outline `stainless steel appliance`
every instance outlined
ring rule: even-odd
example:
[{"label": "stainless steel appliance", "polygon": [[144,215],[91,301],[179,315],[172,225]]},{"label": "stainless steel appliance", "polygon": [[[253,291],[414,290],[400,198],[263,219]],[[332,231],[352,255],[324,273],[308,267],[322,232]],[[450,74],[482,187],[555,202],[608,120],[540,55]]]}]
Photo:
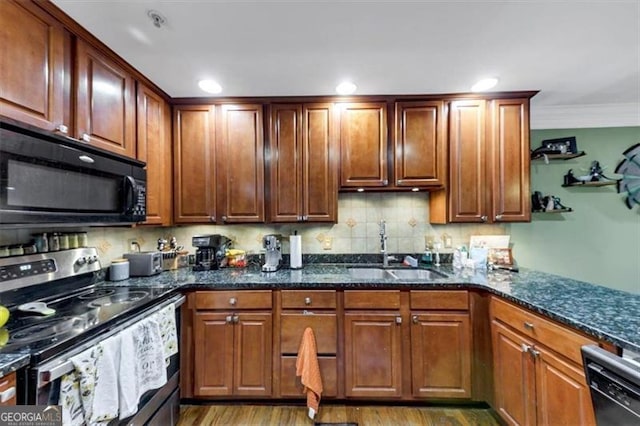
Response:
[{"label": "stainless steel appliance", "polygon": [[197,248],[195,258],[196,256],[195,264],[192,269],[195,271],[201,271],[216,270],[220,268],[220,264],[225,258],[225,251],[232,245],[232,240],[225,236],[217,234],[213,234],[209,235],[200,235],[192,237],[192,245]]},{"label": "stainless steel appliance", "polygon": [[582,354],[587,382],[590,389],[596,420],[598,426],[617,426],[636,425],[640,424],[640,364],[636,364],[623,358],[606,351],[594,345],[582,346]]},{"label": "stainless steel appliance", "polygon": [[[173,288],[167,287],[138,286],[134,288],[104,286],[99,284],[100,263],[95,248],[83,248],[63,251],[13,257],[0,259],[0,285],[3,290],[0,298],[11,311],[10,320],[5,326],[9,334],[9,341],[0,350],[0,354],[17,353],[30,354],[29,365],[17,372],[17,404],[54,404],[59,395],[61,378],[72,367],[69,361],[71,357],[117,333],[125,330],[159,310],[171,305],[175,307],[176,324],[180,324],[180,306],[184,300],[184,296],[172,293]],[[120,423],[125,424],[176,424],[179,410],[179,353],[171,357],[167,370],[167,383],[160,388],[149,391],[142,395],[136,414]],[[55,313],[45,316],[19,312],[17,307],[24,303],[36,301],[44,303]]]},{"label": "stainless steel appliance", "polygon": [[124,258],[129,260],[130,265],[129,268],[129,276],[150,276],[158,274],[163,271],[163,255],[159,252],[132,252],[123,254]]},{"label": "stainless steel appliance", "polygon": [[119,224],[141,222],[146,219],[146,176],[145,163],[105,151],[53,133],[44,131],[0,116],[0,228],[14,228],[28,225]]},{"label": "stainless steel appliance", "polygon": [[265,262],[262,267],[262,271],[267,272],[272,272],[276,271],[280,268],[282,263],[281,242],[281,235],[270,234],[263,237],[263,246],[265,249]]}]

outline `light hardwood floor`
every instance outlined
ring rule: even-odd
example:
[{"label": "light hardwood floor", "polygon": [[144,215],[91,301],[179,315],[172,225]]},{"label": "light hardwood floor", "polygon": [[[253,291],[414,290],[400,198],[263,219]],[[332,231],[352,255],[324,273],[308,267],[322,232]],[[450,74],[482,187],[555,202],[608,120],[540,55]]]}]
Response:
[{"label": "light hardwood floor", "polygon": [[[358,406],[330,405],[321,405],[316,421],[329,423],[352,422],[356,423],[360,426],[398,426],[403,425],[454,426],[496,426],[500,423],[495,419],[489,409],[467,408],[409,407],[387,406]],[[313,421],[308,418],[305,406],[265,405],[182,405],[179,426],[204,425],[241,425],[245,426],[264,425],[314,425]]]}]

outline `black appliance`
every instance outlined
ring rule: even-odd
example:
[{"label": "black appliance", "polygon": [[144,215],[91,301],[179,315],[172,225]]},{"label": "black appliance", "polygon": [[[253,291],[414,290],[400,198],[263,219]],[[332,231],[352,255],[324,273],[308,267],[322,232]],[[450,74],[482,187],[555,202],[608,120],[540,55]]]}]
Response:
[{"label": "black appliance", "polygon": [[[0,259],[0,298],[10,311],[10,318],[4,328],[8,331],[9,339],[0,349],[0,354],[20,353],[30,355],[29,365],[17,371],[17,404],[44,405],[58,404],[55,400],[59,392],[62,376],[72,371],[71,357],[124,330],[167,306],[174,305],[179,342],[180,306],[184,301],[184,296],[172,292],[174,288],[149,286],[119,287],[100,284],[101,269],[96,248],[81,248],[62,251],[12,257]],[[167,368],[167,383],[161,387],[147,392],[141,397],[137,414],[119,423],[126,424],[176,424],[179,414],[179,352],[170,358]],[[29,302],[42,302],[55,311],[52,315],[42,315],[21,311],[20,307]]]},{"label": "black appliance", "polygon": [[226,250],[231,247],[232,241],[225,236],[217,234],[213,234],[209,235],[200,235],[192,237],[192,245],[197,248],[195,265],[193,267],[193,271],[201,271],[216,270],[220,268],[222,262],[226,256]]},{"label": "black appliance", "polygon": [[90,146],[70,138],[46,131],[0,116],[0,227],[8,228],[26,225],[103,224],[134,223],[146,220],[146,176],[145,163]]},{"label": "black appliance", "polygon": [[597,426],[613,426],[640,425],[640,366],[632,362],[604,350],[594,345],[582,346],[582,355],[587,383],[590,389]]}]

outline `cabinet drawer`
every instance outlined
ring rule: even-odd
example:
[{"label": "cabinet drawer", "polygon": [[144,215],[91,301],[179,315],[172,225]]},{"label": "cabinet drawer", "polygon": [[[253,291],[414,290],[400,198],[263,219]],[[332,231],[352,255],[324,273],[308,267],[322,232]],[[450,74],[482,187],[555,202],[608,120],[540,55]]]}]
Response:
[{"label": "cabinet drawer", "polygon": [[249,291],[235,290],[231,291],[216,291],[196,292],[195,305],[195,309],[223,309],[227,310],[232,309],[272,309],[272,294],[270,290],[253,290]]},{"label": "cabinet drawer", "polygon": [[281,290],[282,309],[307,309],[311,308],[316,309],[336,309],[336,290]]},{"label": "cabinet drawer", "polygon": [[[303,394],[303,387],[298,377],[296,377],[296,356],[281,356],[280,386],[280,393],[282,397],[294,397],[305,398],[305,394]],[[322,398],[329,397],[333,397],[337,396],[337,364],[335,356],[318,356],[318,360],[323,387]]]},{"label": "cabinet drawer", "polygon": [[16,373],[11,373],[1,378],[0,379],[0,394],[3,394],[4,401],[0,403],[1,406],[9,406],[16,405]]},{"label": "cabinet drawer", "polygon": [[554,323],[537,315],[503,301],[494,297],[491,302],[492,317],[493,317],[515,329],[522,334],[532,338],[577,363],[582,366],[581,346],[589,344],[597,344],[597,340],[588,338],[565,327]]},{"label": "cabinet drawer", "polygon": [[285,314],[281,314],[281,353],[286,354],[297,354],[303,333],[306,327],[312,327],[316,341],[317,349],[318,354],[335,354],[337,346],[337,323],[335,314],[326,314],[322,313],[310,315],[296,314]]},{"label": "cabinet drawer", "polygon": [[353,290],[344,292],[344,305],[345,309],[399,309],[400,305],[400,290],[370,291],[365,291]]},{"label": "cabinet drawer", "polygon": [[410,303],[411,309],[434,310],[468,310],[469,304],[468,291],[428,290],[422,291],[418,290],[410,291]]}]

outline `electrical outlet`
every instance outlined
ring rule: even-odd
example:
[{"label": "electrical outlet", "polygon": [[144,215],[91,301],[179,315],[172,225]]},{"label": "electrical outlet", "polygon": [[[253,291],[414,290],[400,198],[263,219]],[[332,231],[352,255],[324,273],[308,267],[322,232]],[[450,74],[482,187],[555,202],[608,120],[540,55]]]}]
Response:
[{"label": "electrical outlet", "polygon": [[432,249],[434,248],[435,237],[432,235],[425,235],[425,248]]},{"label": "electrical outlet", "polygon": [[322,245],[323,250],[331,250],[332,248],[332,237],[326,236],[325,236],[323,240]]},{"label": "electrical outlet", "polygon": [[140,244],[137,238],[129,238],[131,239],[127,239],[127,244],[128,250],[129,252],[140,251]]}]

